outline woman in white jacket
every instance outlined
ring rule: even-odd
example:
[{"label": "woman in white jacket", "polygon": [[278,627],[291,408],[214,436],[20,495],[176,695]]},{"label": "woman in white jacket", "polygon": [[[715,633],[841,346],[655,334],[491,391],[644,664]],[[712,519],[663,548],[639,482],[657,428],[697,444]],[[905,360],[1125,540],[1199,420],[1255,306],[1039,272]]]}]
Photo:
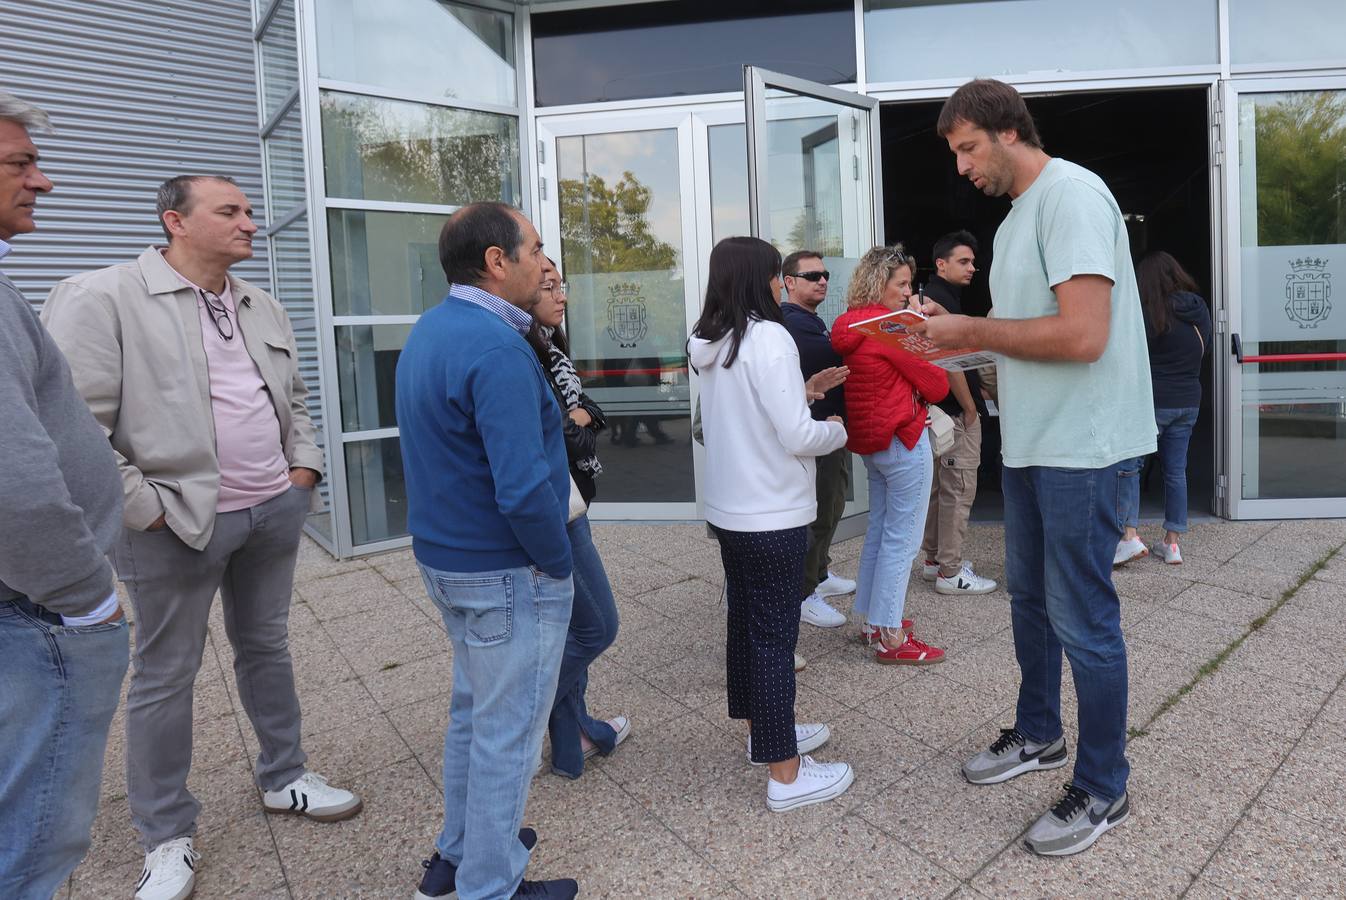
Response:
[{"label": "woman in white jacket", "polygon": [[794,718],[795,684],[793,653],[799,626],[799,603],[808,527],[816,517],[815,458],[845,446],[846,432],[838,417],[820,423],[810,417],[796,346],[783,324],[779,305],[781,256],[770,244],[752,237],[732,237],[719,242],[710,255],[706,302],[688,344],[689,360],[699,375],[702,424],[706,452],[705,515],[719,538],[729,605],[726,655],[729,716],[749,721],[748,754],[754,764],[769,766],[767,805],[777,812],[832,799],[844,793],[855,777],[847,763],[817,763],[805,754],[823,744],[831,734],[825,724],[796,725]]}]

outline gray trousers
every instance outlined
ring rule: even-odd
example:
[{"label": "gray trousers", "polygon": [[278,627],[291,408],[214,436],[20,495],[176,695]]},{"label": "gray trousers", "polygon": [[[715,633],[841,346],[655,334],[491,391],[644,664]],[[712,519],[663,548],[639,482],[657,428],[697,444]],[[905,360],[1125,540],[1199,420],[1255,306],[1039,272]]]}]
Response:
[{"label": "gray trousers", "polygon": [[255,766],[255,781],[262,790],[276,790],[303,774],[306,757],[300,746],[301,719],[288,644],[288,622],[296,555],[312,491],[294,487],[254,508],[218,514],[211,540],[202,552],[189,548],[168,528],[147,532],[125,529],[115,551],[116,568],[130,595],[136,623],[126,718],[126,747],[128,800],[133,822],[147,851],[167,840],[194,834],[200,805],[186,787],[192,756],[193,687],[205,646],[209,613],[216,590],[221,592],[225,630],[234,650],[234,667],[240,698],[261,747]]}]

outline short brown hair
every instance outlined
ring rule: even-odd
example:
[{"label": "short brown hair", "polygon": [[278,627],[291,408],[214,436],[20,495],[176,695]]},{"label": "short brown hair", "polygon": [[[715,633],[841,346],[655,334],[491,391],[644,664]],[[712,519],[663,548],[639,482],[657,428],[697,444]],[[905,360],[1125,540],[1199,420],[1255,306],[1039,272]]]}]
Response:
[{"label": "short brown hair", "polygon": [[944,104],[937,122],[937,133],[944,138],[962,121],[995,135],[1000,131],[1014,130],[1018,135],[1020,142],[1033,147],[1042,148],[1042,142],[1032,117],[1023,98],[1015,88],[1001,81],[990,79],[976,79],[962,85]]},{"label": "short brown hair", "polygon": [[793,252],[786,256],[782,264],[782,274],[786,276],[795,276],[799,274],[798,265],[800,261],[807,259],[815,259],[823,260],[822,254],[815,251],[805,249]]},{"label": "short brown hair", "polygon": [[847,294],[847,308],[851,309],[879,303],[888,282],[896,271],[904,267],[909,267],[914,278],[916,266],[914,258],[908,254],[901,242],[890,246],[875,246],[860,259],[852,275]]}]

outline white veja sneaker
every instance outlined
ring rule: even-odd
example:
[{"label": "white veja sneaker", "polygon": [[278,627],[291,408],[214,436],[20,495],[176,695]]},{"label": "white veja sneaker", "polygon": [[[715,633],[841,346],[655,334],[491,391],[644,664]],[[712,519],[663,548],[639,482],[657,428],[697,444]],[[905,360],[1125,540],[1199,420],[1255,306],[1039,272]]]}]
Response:
[{"label": "white veja sneaker", "polygon": [[[926,560],[921,562],[921,576],[924,581],[929,582],[935,582],[939,576],[939,565],[935,562]],[[961,561],[961,567],[971,570],[971,562],[965,559]]]},{"label": "white veja sneaker", "polygon": [[806,659],[798,653],[794,653],[794,671],[797,673],[803,671],[807,665]]},{"label": "white veja sneaker", "polygon": [[263,792],[263,804],[266,812],[301,815],[316,821],[330,822],[351,818],[362,810],[362,800],[354,793],[330,785],[324,777],[311,772],[306,772],[298,778],[276,791]]},{"label": "white veja sneaker", "polygon": [[1114,556],[1114,567],[1148,556],[1149,551],[1143,542],[1138,537],[1128,540],[1120,540]]},{"label": "white veja sneaker", "polygon": [[146,854],[145,862],[135,895],[135,900],[184,900],[192,895],[194,888],[194,866],[202,856],[193,849],[192,837],[178,837],[162,843]]},{"label": "white veja sneaker", "polygon": [[818,585],[815,591],[817,595],[824,598],[845,595],[855,592],[857,588],[857,582],[838,575],[829,570],[827,579]]},{"label": "white veja sneaker", "polygon": [[801,603],[800,618],[802,622],[825,628],[833,628],[846,624],[846,616],[828,604],[816,591]]},{"label": "white veja sneaker", "polygon": [[810,756],[801,755],[797,779],[792,784],[784,784],[768,778],[767,805],[772,811],[781,812],[834,799],[844,794],[853,782],[855,773],[847,763],[817,763]]},{"label": "white veja sneaker", "polygon": [[[802,755],[813,751],[824,745],[830,738],[830,729],[827,724],[821,723],[797,724],[795,729],[797,744],[797,752]],[[756,763],[752,761],[751,744],[751,736],[749,736],[747,744],[747,753],[748,761],[753,765],[766,765],[766,763]]]},{"label": "white veja sneaker", "polygon": [[997,582],[991,579],[976,575],[970,565],[966,565],[954,576],[950,577],[938,576],[935,583],[935,591],[940,594],[947,595],[977,595],[989,593],[997,588]]},{"label": "white veja sneaker", "polygon": [[1166,544],[1162,540],[1154,543],[1151,548],[1151,552],[1164,563],[1172,565],[1180,565],[1183,561],[1180,549],[1178,544]]}]

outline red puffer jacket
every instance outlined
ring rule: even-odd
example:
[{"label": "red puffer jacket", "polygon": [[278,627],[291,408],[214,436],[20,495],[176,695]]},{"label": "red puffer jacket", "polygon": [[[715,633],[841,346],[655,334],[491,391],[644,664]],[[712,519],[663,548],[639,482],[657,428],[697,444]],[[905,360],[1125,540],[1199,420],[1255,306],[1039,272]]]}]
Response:
[{"label": "red puffer jacket", "polygon": [[891,312],[886,307],[877,304],[849,310],[837,318],[831,329],[831,343],[851,372],[845,385],[846,426],[849,436],[847,446],[852,452],[863,455],[875,453],[889,446],[895,433],[909,450],[915,446],[926,423],[926,404],[944,399],[949,391],[947,373],[942,369],[850,329],[848,325]]}]

